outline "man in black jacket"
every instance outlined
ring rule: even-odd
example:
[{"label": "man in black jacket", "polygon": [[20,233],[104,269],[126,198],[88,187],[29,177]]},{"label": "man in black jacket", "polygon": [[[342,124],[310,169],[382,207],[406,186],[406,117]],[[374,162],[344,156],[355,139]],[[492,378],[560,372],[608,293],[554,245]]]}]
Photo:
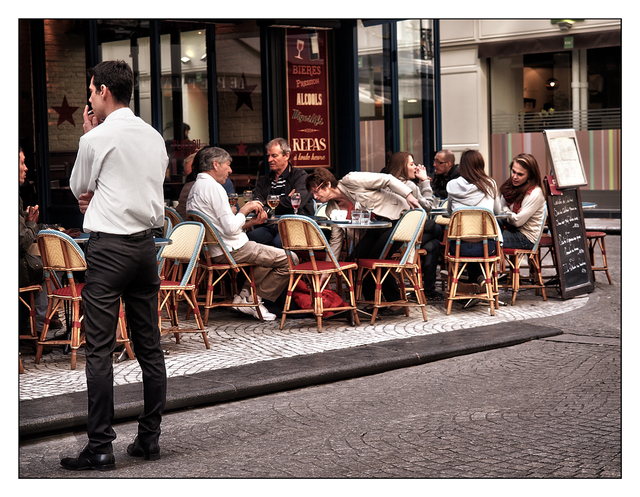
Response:
[{"label": "man in black jacket", "polygon": [[446,188],[448,182],[460,176],[458,166],[455,162],[455,157],[452,151],[447,149],[439,151],[435,156],[434,159],[435,176],[431,181],[431,184],[434,196],[438,197],[445,200],[448,196]]},{"label": "man in black jacket", "polygon": [[[291,204],[290,196],[295,192],[301,193],[301,201],[298,213],[304,215],[313,216],[314,212],[313,196],[306,189],[305,182],[307,174],[304,170],[293,167],[289,162],[291,151],[289,144],[284,138],[275,138],[268,143],[266,147],[270,170],[269,174],[260,178],[253,191],[255,200],[260,200],[266,207],[268,195],[280,195],[280,201],[275,210],[275,215],[293,214],[294,210]],[[277,223],[266,223],[247,233],[249,239],[255,242],[282,248]]]}]

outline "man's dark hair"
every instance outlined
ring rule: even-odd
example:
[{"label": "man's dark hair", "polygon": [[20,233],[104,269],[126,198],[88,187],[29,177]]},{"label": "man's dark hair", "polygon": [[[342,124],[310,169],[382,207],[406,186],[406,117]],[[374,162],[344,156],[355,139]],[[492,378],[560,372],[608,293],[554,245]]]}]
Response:
[{"label": "man's dark hair", "polygon": [[104,61],[98,64],[93,68],[89,70],[89,76],[93,78],[94,87],[99,91],[102,85],[106,86],[110,91],[116,101],[127,106],[129,105],[133,89],[134,79],[133,72],[128,64],[124,61],[120,60],[114,61]]}]

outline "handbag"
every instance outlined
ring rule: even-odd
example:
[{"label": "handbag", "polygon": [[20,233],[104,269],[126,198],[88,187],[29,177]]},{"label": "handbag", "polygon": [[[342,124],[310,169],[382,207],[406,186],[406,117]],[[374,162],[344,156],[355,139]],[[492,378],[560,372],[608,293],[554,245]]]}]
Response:
[{"label": "handbag", "polygon": [[43,279],[43,266],[41,258],[27,252],[19,259],[19,286],[24,287],[41,283]]}]

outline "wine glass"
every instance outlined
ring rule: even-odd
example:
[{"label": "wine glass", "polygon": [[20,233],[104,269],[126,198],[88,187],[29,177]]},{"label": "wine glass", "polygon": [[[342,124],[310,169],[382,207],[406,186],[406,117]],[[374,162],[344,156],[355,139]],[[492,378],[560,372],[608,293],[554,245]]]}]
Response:
[{"label": "wine glass", "polygon": [[275,218],[275,210],[278,205],[279,205],[280,201],[280,196],[278,195],[269,195],[267,199],[267,203],[270,208],[271,208],[272,212],[271,216],[270,217],[271,219]]},{"label": "wine glass", "polygon": [[236,193],[229,193],[228,195],[228,199],[229,203],[232,208],[237,205],[238,199],[238,194]]},{"label": "wine glass", "polygon": [[244,202],[247,203],[253,200],[253,191],[251,190],[244,190],[243,195]]},{"label": "wine glass", "polygon": [[301,201],[301,197],[300,193],[293,193],[291,196],[291,204],[294,209],[294,214],[298,215],[298,209],[300,205]]}]

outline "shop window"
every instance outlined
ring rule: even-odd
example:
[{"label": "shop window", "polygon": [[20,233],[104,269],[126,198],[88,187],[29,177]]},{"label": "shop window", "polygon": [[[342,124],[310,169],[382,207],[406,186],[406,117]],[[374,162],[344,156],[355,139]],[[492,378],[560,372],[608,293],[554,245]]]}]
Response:
[{"label": "shop window", "polygon": [[233,158],[233,180],[237,191],[242,191],[255,180],[255,175],[263,172],[264,146],[262,119],[263,103],[261,72],[260,29],[255,20],[229,24],[216,24],[216,59],[219,132],[219,143]]}]

